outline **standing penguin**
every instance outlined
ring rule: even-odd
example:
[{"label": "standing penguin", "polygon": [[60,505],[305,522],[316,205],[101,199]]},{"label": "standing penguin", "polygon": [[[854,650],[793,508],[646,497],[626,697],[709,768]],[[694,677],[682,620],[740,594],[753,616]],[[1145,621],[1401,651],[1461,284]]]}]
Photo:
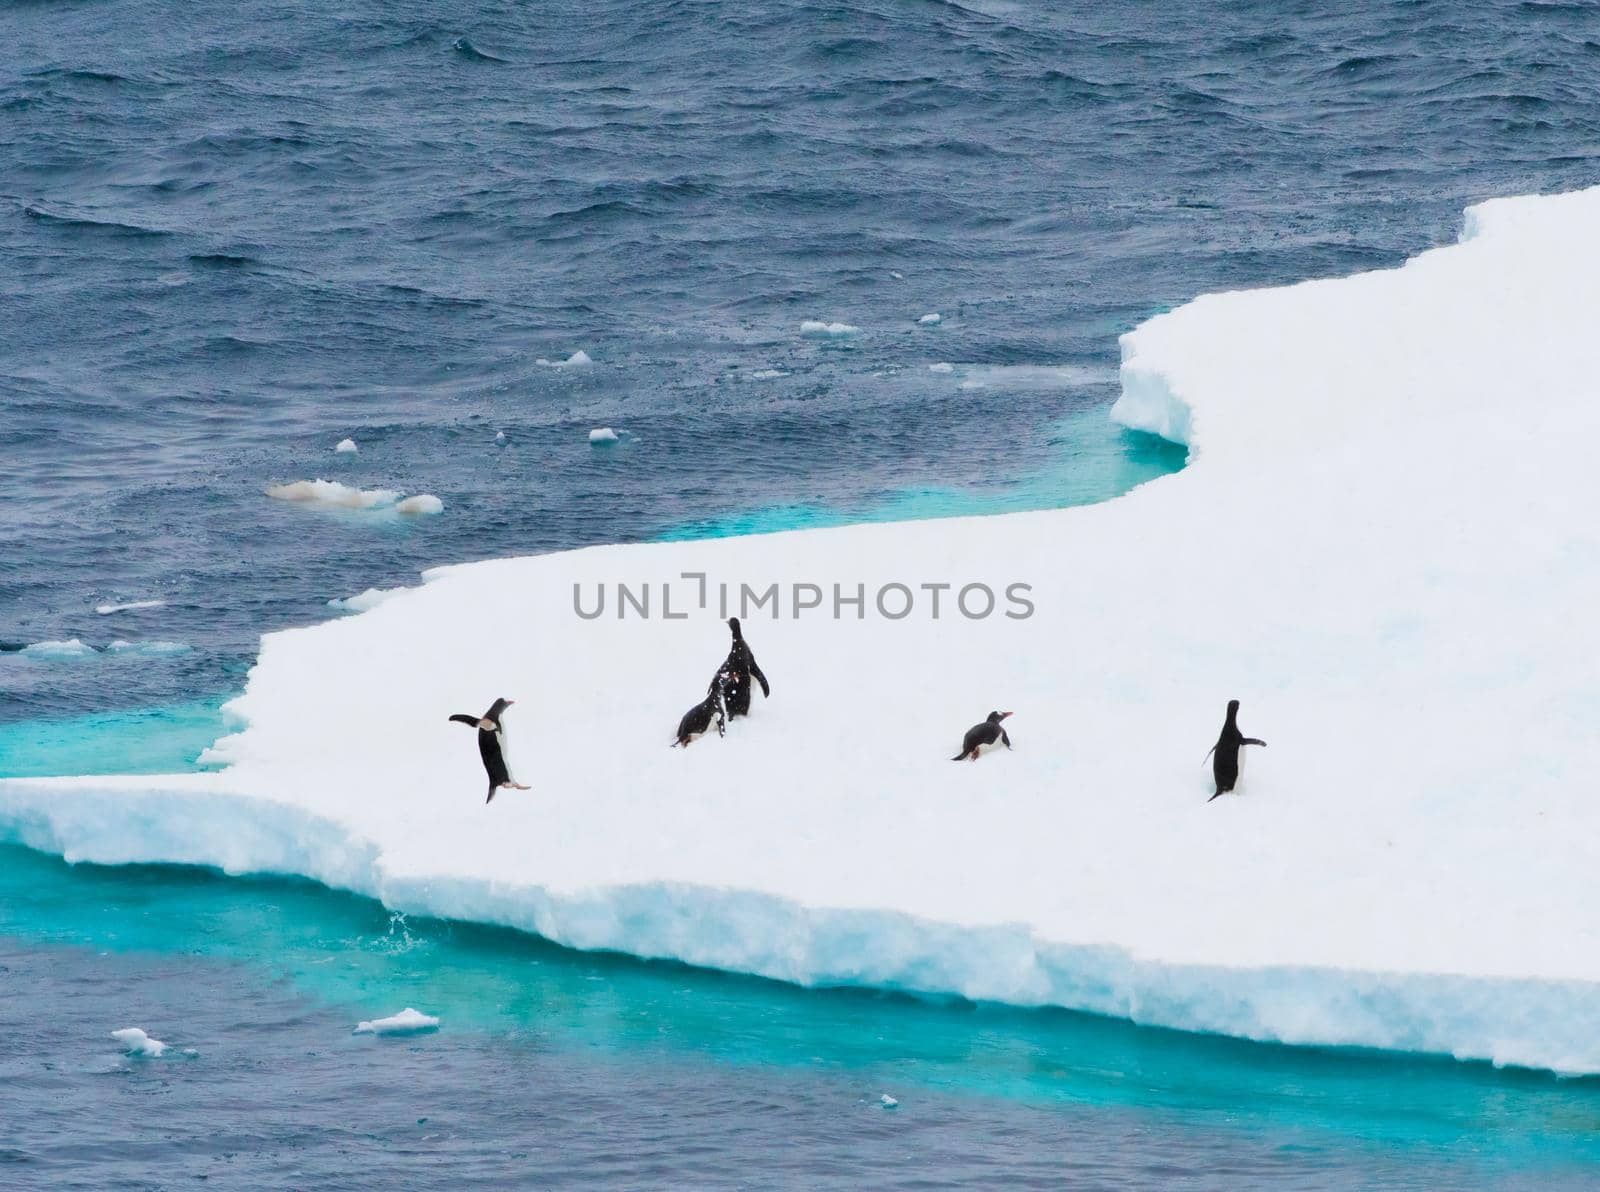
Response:
[{"label": "standing penguin", "polygon": [[1237,726],[1236,719],[1240,703],[1236,698],[1228,702],[1225,722],[1217,742],[1207,756],[1211,758],[1216,789],[1208,802],[1222,795],[1233,791],[1241,772],[1243,759],[1240,747],[1247,745],[1265,746],[1266,742],[1260,739],[1244,737]]},{"label": "standing penguin", "polygon": [[767,679],[758,666],[750,649],[743,637],[739,619],[734,617],[727,620],[733,639],[731,651],[719,670],[718,677],[726,695],[727,714],[729,719],[748,714],[751,702],[750,680],[752,676],[760,683],[764,698],[770,698],[770,687]]},{"label": "standing penguin", "polygon": [[482,717],[463,714],[450,715],[449,720],[477,728],[479,752],[488,778],[488,791],[486,803],[492,801],[498,789],[505,787],[522,790],[531,788],[512,780],[505,757],[505,737],[502,719],[503,712],[515,702],[502,697],[494,702]]},{"label": "standing penguin", "polygon": [[719,736],[725,735],[724,692],[720,670],[710,684],[706,699],[689,710],[681,719],[672,745],[684,747],[708,731],[714,718]]},{"label": "standing penguin", "polygon": [[1010,716],[1011,712],[992,711],[984,722],[974,726],[965,733],[961,752],[950,760],[957,761],[970,759],[975,761],[983,753],[1003,744],[1008,749],[1012,748],[1009,738],[1000,723]]}]

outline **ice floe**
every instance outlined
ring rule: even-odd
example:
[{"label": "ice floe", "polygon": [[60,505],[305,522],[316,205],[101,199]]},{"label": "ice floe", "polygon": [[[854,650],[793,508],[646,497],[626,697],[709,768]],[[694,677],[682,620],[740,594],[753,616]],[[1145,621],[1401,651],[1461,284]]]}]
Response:
[{"label": "ice floe", "polygon": [[357,444],[350,438],[345,438],[338,443],[335,448],[336,453],[347,454],[353,454],[358,452]]},{"label": "ice floe", "polygon": [[588,431],[588,442],[594,445],[611,444],[619,441],[619,436],[616,430],[610,427],[600,427]]},{"label": "ice floe", "polygon": [[[1588,456],[1600,422],[1600,340],[1589,325],[1600,304],[1600,190],[1476,206],[1462,240],[1393,269],[1275,289],[1206,295],[1125,335],[1117,420],[1189,446],[1189,466],[1110,503],[1051,512],[621,546],[443,567],[377,613],[266,635],[243,694],[227,708],[245,726],[209,751],[222,773],[0,780],[0,836],[77,860],[181,862],[302,875],[415,912],[506,925],[579,948],[625,951],[818,986],[865,985],[1080,1010],[1252,1039],[1437,1053],[1569,1072],[1600,1073],[1600,901],[1594,897],[1600,761],[1593,728],[1600,703],[1600,475]],[[671,726],[728,641],[717,601],[726,584],[773,689],[713,747],[667,751]],[[483,805],[478,756],[446,715],[516,698],[531,797]],[[893,585],[1005,585],[1028,584],[1033,616],[967,618],[954,605],[889,623],[872,598]],[[1205,756],[1231,697],[1265,740],[1237,794],[1213,802]],[[993,764],[951,765],[952,736],[996,705],[1027,716],[1029,736]],[[586,619],[575,610],[575,589],[674,581],[672,612]],[[741,584],[760,592],[818,585],[823,607],[800,617],[738,608]],[[863,722],[861,690],[893,687]]]},{"label": "ice floe", "polygon": [[437,1029],[441,1020],[408,1007],[398,1013],[390,1016],[358,1023],[352,1034],[400,1035],[424,1033]]},{"label": "ice floe", "polygon": [[121,1044],[128,1055],[152,1058],[160,1057],[168,1048],[168,1044],[149,1036],[143,1028],[130,1027],[111,1031],[110,1036]]},{"label": "ice floe", "polygon": [[817,320],[804,320],[800,326],[801,334],[809,337],[832,338],[842,338],[852,336],[859,332],[859,327],[841,322],[828,322]]}]

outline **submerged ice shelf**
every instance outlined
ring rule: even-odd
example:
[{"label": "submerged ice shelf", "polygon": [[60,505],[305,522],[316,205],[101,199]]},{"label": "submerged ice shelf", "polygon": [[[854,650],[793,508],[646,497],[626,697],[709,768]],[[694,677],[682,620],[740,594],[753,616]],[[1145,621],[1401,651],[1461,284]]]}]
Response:
[{"label": "submerged ice shelf", "polygon": [[[1600,427],[1600,346],[1587,324],[1600,303],[1600,190],[1473,207],[1462,242],[1381,273],[1201,298],[1126,335],[1117,419],[1191,446],[1186,470],[1107,504],[1061,511],[585,550],[453,567],[357,616],[268,636],[236,711],[249,726],[215,746],[218,774],[0,781],[0,833],[73,859],[186,862],[305,875],[410,910],[514,926],[581,948],[609,948],[812,984],[865,984],[1087,1010],[1247,1038],[1439,1052],[1570,1072],[1600,1073],[1599,722],[1600,540],[1589,440]],[[874,608],[745,623],[774,691],[723,739],[669,752],[669,732],[727,646],[715,609],[694,608],[683,572],[750,586],[1031,585],[1032,617],[880,616]],[[518,700],[506,721],[520,778],[535,786],[482,805],[476,751],[444,717],[500,695]],[[1240,794],[1210,804],[1204,755],[1230,696],[1270,747],[1253,757]],[[947,761],[966,726],[995,706],[1011,709],[1014,750],[959,767]],[[653,617],[578,617],[573,587],[655,586]],[[663,619],[659,591],[667,583],[688,620]]]}]

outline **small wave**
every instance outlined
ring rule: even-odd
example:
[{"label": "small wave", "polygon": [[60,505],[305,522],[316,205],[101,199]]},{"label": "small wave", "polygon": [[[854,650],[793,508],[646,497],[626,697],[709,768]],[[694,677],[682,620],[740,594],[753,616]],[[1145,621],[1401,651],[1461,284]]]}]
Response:
[{"label": "small wave", "polygon": [[499,64],[505,64],[507,60],[488,53],[479,49],[469,40],[463,36],[455,39],[452,43],[452,49],[461,57],[469,61]]},{"label": "small wave", "polygon": [[103,603],[96,606],[94,611],[99,615],[110,615],[119,612],[163,607],[166,602],[160,599],[147,599],[116,603]]},{"label": "small wave", "polygon": [[190,263],[200,267],[225,269],[232,268],[249,268],[257,266],[262,263],[252,256],[223,253],[200,253],[189,255],[188,259]]},{"label": "small wave", "polygon": [[90,230],[104,234],[140,237],[165,237],[172,234],[168,231],[120,221],[81,214],[51,211],[33,204],[23,204],[21,209],[25,216],[36,221],[57,227]]}]

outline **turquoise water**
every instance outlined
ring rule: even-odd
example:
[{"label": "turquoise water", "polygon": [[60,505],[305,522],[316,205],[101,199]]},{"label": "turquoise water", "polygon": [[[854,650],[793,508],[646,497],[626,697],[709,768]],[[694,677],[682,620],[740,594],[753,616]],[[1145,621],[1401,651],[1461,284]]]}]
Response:
[{"label": "turquoise water", "polygon": [[0,723],[0,777],[35,777],[57,775],[153,774],[199,769],[198,755],[228,729],[220,708],[226,696],[163,707]]}]

